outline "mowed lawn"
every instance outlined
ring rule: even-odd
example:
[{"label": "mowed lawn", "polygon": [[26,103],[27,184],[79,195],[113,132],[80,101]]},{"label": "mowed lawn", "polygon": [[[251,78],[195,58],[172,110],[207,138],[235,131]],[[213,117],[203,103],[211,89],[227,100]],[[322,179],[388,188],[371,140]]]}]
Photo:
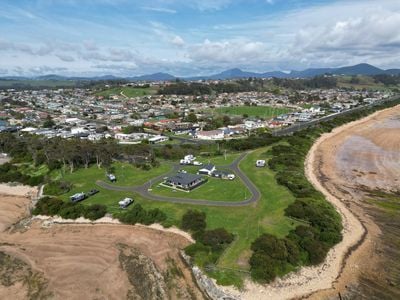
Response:
[{"label": "mowed lawn", "polygon": [[[222,284],[233,284],[240,285],[244,276],[249,269],[248,260],[251,255],[250,247],[252,242],[264,231],[283,238],[292,229],[300,223],[284,216],[284,210],[295,199],[286,188],[277,184],[273,173],[268,167],[262,168],[255,168],[256,159],[268,159],[267,148],[261,148],[250,153],[240,164],[241,168],[259,189],[262,195],[258,203],[243,207],[218,207],[161,202],[145,199],[137,194],[129,192],[119,192],[109,191],[96,186],[96,180],[106,180],[104,169],[99,169],[95,166],[88,169],[81,169],[71,174],[66,172],[64,179],[74,183],[73,189],[67,194],[61,196],[63,200],[68,200],[69,196],[77,192],[86,192],[96,187],[101,192],[81,203],[86,204],[106,204],[110,213],[117,213],[121,211],[118,207],[118,201],[126,197],[133,197],[136,203],[140,203],[145,209],[160,208],[167,216],[167,220],[163,222],[163,226],[179,226],[182,215],[189,209],[204,211],[207,216],[207,225],[208,229],[223,227],[235,234],[235,240],[225,251],[220,258],[216,267],[212,274]],[[198,189],[198,194],[176,192],[172,192],[175,197],[181,193],[183,197],[187,196],[193,198],[197,197],[202,198],[207,194],[207,199],[217,200],[221,196],[227,199],[227,195],[234,195],[229,197],[233,202],[236,196],[241,201],[244,197],[244,185],[240,183],[238,178],[233,181],[227,181],[212,178],[210,182]],[[114,170],[117,177],[117,185],[137,185],[145,182],[169,171],[172,165],[163,163],[159,167],[146,172],[126,164],[116,165]],[[153,187],[153,192],[159,192],[158,187]],[[193,169],[193,166],[186,169]]]},{"label": "mowed lawn", "polygon": [[129,87],[128,87],[114,87],[102,91],[95,94],[98,96],[102,96],[107,98],[114,95],[123,97],[125,96],[129,98],[134,97],[149,95],[155,94],[157,91],[156,89],[152,88]]},{"label": "mowed lawn", "polygon": [[285,108],[268,106],[239,106],[235,107],[223,107],[215,109],[216,112],[220,114],[233,115],[241,116],[246,115],[250,117],[258,117],[266,119],[274,117],[291,111],[289,108]]},{"label": "mowed lawn", "polygon": [[215,156],[211,157],[201,156],[197,157],[197,159],[198,161],[203,163],[204,164],[210,163],[215,165],[218,166],[223,166],[228,165],[232,163],[239,157],[241,153],[228,153],[230,154]]},{"label": "mowed lawn", "polygon": [[160,181],[152,186],[152,193],[158,195],[166,196],[168,197],[183,198],[200,199],[216,201],[237,202],[242,201],[251,196],[251,193],[239,178],[235,178],[234,180],[226,180],[215,178],[208,178],[207,176],[208,181],[202,185],[193,190],[189,192],[178,190],[173,189],[160,185]]},{"label": "mowed lawn", "polygon": [[[133,193],[127,192],[115,192],[104,189],[96,185],[96,180],[102,180],[107,182],[106,173],[105,169],[100,169],[96,166],[92,166],[87,169],[79,169],[72,173],[66,172],[62,177],[60,173],[55,175],[59,178],[72,183],[73,185],[71,191],[59,197],[67,201],[71,195],[81,192],[87,192],[92,189],[96,189],[100,191],[99,193],[82,202],[84,204],[103,204],[108,206],[109,212],[114,212],[119,211],[118,205],[118,201],[125,197],[133,197]],[[158,167],[147,171],[137,168],[132,165],[125,163],[114,163],[113,166],[115,170],[113,171],[117,178],[115,185],[124,186],[134,186],[141,185],[154,178],[170,171],[171,169],[171,165],[167,163],[163,163]]]}]

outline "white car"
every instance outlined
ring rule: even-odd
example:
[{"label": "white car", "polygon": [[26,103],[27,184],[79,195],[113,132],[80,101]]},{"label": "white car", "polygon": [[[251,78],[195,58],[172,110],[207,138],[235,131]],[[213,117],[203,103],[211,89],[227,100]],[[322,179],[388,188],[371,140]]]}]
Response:
[{"label": "white car", "polygon": [[194,166],[200,166],[203,164],[201,162],[195,161],[193,163]]},{"label": "white car", "polygon": [[236,176],[233,174],[229,174],[228,176],[227,174],[227,178],[230,180],[234,180]]}]

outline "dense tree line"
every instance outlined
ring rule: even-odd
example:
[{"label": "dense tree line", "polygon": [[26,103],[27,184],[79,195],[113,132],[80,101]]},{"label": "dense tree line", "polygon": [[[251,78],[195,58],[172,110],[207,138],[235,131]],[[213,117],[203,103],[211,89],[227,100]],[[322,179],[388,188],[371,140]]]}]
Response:
[{"label": "dense tree line", "polygon": [[116,215],[119,220],[124,223],[133,225],[137,223],[148,225],[155,223],[160,223],[166,220],[166,214],[157,208],[149,210],[144,209],[140,204],[135,204],[132,208],[122,213]]},{"label": "dense tree line", "polygon": [[329,89],[337,87],[337,79],[333,77],[327,76],[316,76],[316,77],[304,79],[297,79],[277,78],[273,78],[273,82],[276,86],[295,90],[299,90],[321,88]]},{"label": "dense tree line", "polygon": [[103,167],[108,168],[114,159],[133,156],[145,158],[151,164],[155,164],[155,158],[152,149],[149,145],[127,145],[123,146],[119,145],[112,139],[104,139],[97,142],[93,142],[76,138],[77,139],[63,139],[58,137],[50,139],[34,135],[25,135],[19,136],[15,134],[7,133],[2,133],[0,136],[0,151],[7,153],[12,157],[14,163],[23,162],[31,162],[37,166],[45,163],[51,170],[61,167],[68,169],[72,172],[79,167],[87,168],[92,164],[96,164],[99,168]]},{"label": "dense tree line", "polygon": [[78,203],[65,202],[60,199],[51,197],[44,197],[39,200],[34,209],[32,213],[35,215],[39,215],[54,216],[56,215],[66,219],[76,219],[80,217],[84,217],[91,220],[96,220],[106,215],[107,209],[105,205],[97,204],[88,205],[88,206]]},{"label": "dense tree line", "polygon": [[400,84],[400,75],[395,75],[381,74],[377,74],[379,75],[374,75],[373,78],[376,83],[383,83],[385,86],[396,85]]},{"label": "dense tree line", "polygon": [[264,83],[263,79],[253,78],[249,78],[247,79],[242,79],[230,81],[221,82],[217,83],[196,83],[186,82],[180,81],[173,84],[167,85],[159,89],[158,94],[165,95],[193,95],[197,96],[204,95],[210,95],[214,93],[236,93],[241,92],[260,91],[264,87]]}]

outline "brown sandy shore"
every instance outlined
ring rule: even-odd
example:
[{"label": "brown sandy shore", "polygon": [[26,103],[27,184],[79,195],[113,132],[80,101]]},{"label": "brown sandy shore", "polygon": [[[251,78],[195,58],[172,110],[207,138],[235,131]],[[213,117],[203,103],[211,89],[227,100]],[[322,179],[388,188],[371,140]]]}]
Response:
[{"label": "brown sandy shore", "polygon": [[[377,188],[396,187],[400,178],[400,169],[398,164],[400,160],[400,106],[377,112],[365,118],[344,125],[335,129],[331,132],[323,135],[315,142],[306,159],[305,166],[306,175],[311,183],[324,194],[327,200],[333,204],[342,217],[343,223],[343,240],[330,250],[324,263],[315,267],[307,267],[267,285],[262,285],[246,282],[244,291],[240,291],[230,288],[225,289],[243,299],[287,299],[300,298],[323,299],[339,299],[339,293],[344,294],[349,286],[356,283],[359,275],[367,270],[371,273],[378,272],[378,260],[374,254],[379,235],[381,231],[372,218],[367,215],[365,209],[357,204],[364,195],[359,188],[361,184],[371,189]],[[353,141],[351,150],[346,143],[349,139],[356,139],[362,137],[378,147],[383,147],[391,152],[376,152],[372,154],[367,151],[365,145]],[[369,171],[364,169],[373,165],[373,170]],[[350,163],[355,160],[356,167]]]},{"label": "brown sandy shore", "polygon": [[[10,187],[2,184],[0,198],[0,299],[151,299],[203,299],[203,296],[193,282],[191,272],[179,257],[179,250],[191,243],[185,236],[168,231],[140,226],[133,226],[117,224],[55,224],[63,220],[31,220],[27,217],[28,222],[18,222],[28,216],[31,199],[26,194],[33,195],[38,191],[23,187]],[[160,292],[161,288],[166,290],[166,295]]]}]

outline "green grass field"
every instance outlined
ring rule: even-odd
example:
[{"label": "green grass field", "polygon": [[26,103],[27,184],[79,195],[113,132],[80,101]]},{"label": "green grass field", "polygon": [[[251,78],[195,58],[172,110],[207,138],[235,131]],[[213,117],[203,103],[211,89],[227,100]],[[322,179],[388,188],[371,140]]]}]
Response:
[{"label": "green grass field", "polygon": [[[219,283],[241,285],[243,278],[249,269],[248,260],[251,254],[250,245],[261,233],[267,232],[280,237],[286,236],[291,229],[298,225],[297,221],[287,218],[284,214],[284,209],[295,200],[289,191],[276,183],[274,173],[268,168],[256,168],[254,164],[257,159],[268,159],[267,148],[261,148],[250,153],[240,164],[241,168],[259,189],[262,195],[258,203],[244,207],[219,207],[188,205],[153,201],[142,198],[140,195],[128,192],[117,192],[106,190],[95,185],[96,180],[106,180],[104,169],[99,169],[95,166],[85,169],[80,169],[73,173],[65,173],[64,179],[73,183],[74,187],[70,192],[61,196],[63,200],[68,200],[69,196],[77,192],[86,192],[94,188],[101,191],[97,194],[82,202],[86,205],[93,204],[106,204],[110,213],[117,213],[121,211],[118,207],[118,201],[128,196],[134,198],[135,203],[140,203],[145,209],[160,208],[167,216],[167,220],[163,222],[163,226],[179,226],[182,215],[189,209],[196,209],[206,212],[208,229],[223,227],[235,234],[235,240],[225,251],[219,260],[215,270],[211,275],[217,279]],[[188,194],[191,198],[204,198],[205,194],[210,194],[206,199],[228,197],[233,201],[238,201],[244,198],[244,185],[239,183],[238,178],[233,181],[227,181],[212,178],[208,183],[189,194],[185,193],[183,197]],[[160,167],[147,171],[141,170],[127,164],[118,164],[114,165],[117,178],[117,185],[138,185],[170,170],[171,165],[163,162]],[[220,164],[225,164],[223,156],[213,159]],[[228,162],[232,161],[240,154],[230,154]],[[173,197],[182,192],[173,192],[169,190],[160,193],[171,193]],[[159,193],[158,188],[154,186],[153,191]],[[183,167],[190,170],[195,167]]]},{"label": "green grass field", "polygon": [[155,94],[157,90],[153,88],[149,88],[129,87],[114,87],[102,91],[95,94],[98,96],[102,96],[108,98],[115,95],[120,97],[123,98],[127,97],[128,98],[142,96],[150,95]]},{"label": "green grass field", "polygon": [[224,107],[218,108],[214,110],[216,113],[230,115],[235,115],[240,116],[247,115],[250,117],[258,117],[267,119],[282,114],[292,111],[290,109],[286,108],[282,108],[267,106],[239,106],[237,107]]},{"label": "green grass field", "polygon": [[[132,193],[126,192],[126,193],[110,191],[99,187],[94,183],[98,180],[107,181],[105,169],[99,169],[95,166],[92,166],[87,169],[80,169],[72,173],[66,172],[63,176],[59,173],[52,176],[56,179],[61,179],[73,183],[73,187],[69,193],[59,196],[64,200],[68,200],[71,195],[80,192],[87,192],[93,189],[98,189],[100,192],[81,203],[88,204],[104,204],[108,206],[110,212],[114,213],[119,211],[117,202],[123,198],[128,196],[133,197]],[[159,167],[146,171],[137,168],[129,164],[123,163],[115,163],[113,166],[115,170],[114,173],[116,175],[117,179],[116,185],[125,186],[135,186],[143,184],[151,179],[167,172],[171,169],[171,165],[167,163],[162,163]]]},{"label": "green grass field", "polygon": [[208,182],[207,182],[195,189],[190,192],[180,191],[182,190],[176,190],[163,186],[159,185],[160,181],[152,186],[152,193],[159,195],[170,197],[201,199],[218,201],[235,202],[243,201],[251,195],[247,188],[239,178],[237,178],[234,180],[226,180],[215,178],[208,178]]},{"label": "green grass field", "polygon": [[210,157],[204,156],[198,156],[197,159],[198,161],[203,163],[204,164],[209,163],[213,164],[217,166],[222,166],[231,164],[232,162],[240,156],[240,153],[228,153],[230,154],[215,156]]}]

